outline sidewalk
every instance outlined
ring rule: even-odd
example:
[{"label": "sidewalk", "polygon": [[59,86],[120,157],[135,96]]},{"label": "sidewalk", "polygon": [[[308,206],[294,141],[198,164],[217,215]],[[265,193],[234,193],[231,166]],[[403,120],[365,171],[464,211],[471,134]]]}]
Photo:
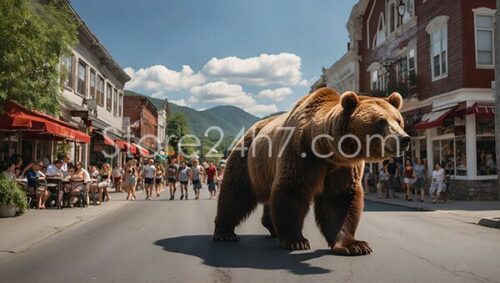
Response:
[{"label": "sidewalk", "polygon": [[388,199],[383,198],[379,198],[377,193],[365,194],[365,200],[368,201],[387,204],[414,209],[420,211],[434,211],[451,215],[462,218],[466,222],[479,224],[480,225],[493,228],[500,228],[500,201],[462,201],[450,200],[445,203],[441,201],[434,204],[429,196],[425,196],[424,202],[414,201],[405,201],[405,193],[396,193],[397,199],[392,198]]},{"label": "sidewalk", "polygon": [[0,256],[10,253],[17,253],[28,249],[37,243],[55,234],[63,231],[73,226],[81,224],[97,217],[115,210],[127,204],[125,200],[126,195],[119,193],[112,193],[110,201],[104,203],[100,206],[95,206],[91,205],[83,209],[79,207],[61,209],[49,209],[43,210],[31,209],[21,216],[10,218],[0,218]]}]

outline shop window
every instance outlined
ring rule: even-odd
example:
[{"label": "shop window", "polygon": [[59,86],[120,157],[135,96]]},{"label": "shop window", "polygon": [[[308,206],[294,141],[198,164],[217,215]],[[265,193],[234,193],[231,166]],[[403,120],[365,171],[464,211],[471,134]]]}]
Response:
[{"label": "shop window", "polygon": [[455,176],[467,176],[466,159],[466,146],[465,137],[461,136],[447,139],[433,141],[433,152],[434,164],[438,163],[442,165],[448,171],[450,175]]},{"label": "shop window", "polygon": [[87,82],[87,65],[81,61],[79,61],[78,64],[77,83],[77,93],[85,97],[87,94],[86,84]]},{"label": "shop window", "polygon": [[107,111],[111,112],[112,108],[112,95],[113,89],[111,85],[111,84],[108,83],[106,89],[106,107]]},{"label": "shop window", "polygon": [[496,158],[495,141],[494,137],[477,137],[477,170],[478,176],[495,175],[497,174]]},{"label": "shop window", "polygon": [[476,122],[476,131],[477,135],[482,135],[493,136],[495,131],[495,120],[489,118],[477,117]]},{"label": "shop window", "polygon": [[449,117],[444,120],[442,125],[439,127],[437,127],[437,135],[443,135],[455,133],[455,122],[454,118],[450,117]]},{"label": "shop window", "polygon": [[466,148],[466,140],[464,136],[460,137],[455,138],[456,163],[456,175],[461,176],[466,176],[467,174],[467,169]]}]

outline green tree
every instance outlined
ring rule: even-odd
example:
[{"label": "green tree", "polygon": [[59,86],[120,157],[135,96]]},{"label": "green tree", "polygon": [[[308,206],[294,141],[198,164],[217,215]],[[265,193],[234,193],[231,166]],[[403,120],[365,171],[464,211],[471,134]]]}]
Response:
[{"label": "green tree", "polygon": [[17,101],[26,107],[43,111],[52,114],[58,114],[60,110],[61,94],[60,82],[64,74],[60,70],[60,59],[62,55],[67,54],[77,42],[77,24],[66,3],[60,0],[43,1],[49,4],[42,4],[34,0],[3,0],[0,8],[0,106],[7,100]]},{"label": "green tree", "polygon": [[[182,114],[178,113],[171,116],[167,119],[167,123],[166,130],[169,145],[173,147],[178,154],[178,148],[179,140],[184,136],[190,133],[189,128],[186,117]],[[183,142],[187,142],[184,139]]]}]

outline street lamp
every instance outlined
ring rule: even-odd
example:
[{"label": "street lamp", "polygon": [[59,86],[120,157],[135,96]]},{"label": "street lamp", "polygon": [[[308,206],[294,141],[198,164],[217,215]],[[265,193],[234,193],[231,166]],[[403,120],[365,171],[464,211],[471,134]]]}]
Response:
[{"label": "street lamp", "polygon": [[404,16],[406,12],[406,5],[403,0],[400,0],[400,1],[397,8],[399,16],[400,16],[402,22],[402,19]]}]

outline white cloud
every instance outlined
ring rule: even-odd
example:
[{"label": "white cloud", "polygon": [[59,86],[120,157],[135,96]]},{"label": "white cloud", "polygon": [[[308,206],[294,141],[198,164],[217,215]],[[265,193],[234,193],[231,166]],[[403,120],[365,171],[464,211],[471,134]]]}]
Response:
[{"label": "white cloud", "polygon": [[282,101],[288,96],[292,94],[292,92],[291,88],[287,87],[280,87],[282,88],[273,89],[269,89],[263,90],[259,92],[258,97],[270,99],[276,101]]},{"label": "white cloud", "polygon": [[243,59],[233,56],[220,59],[214,57],[203,67],[202,72],[205,76],[231,83],[245,84],[263,86],[272,84],[291,85],[300,85],[307,82],[302,79],[301,66],[301,58],[295,54],[287,53],[282,53],[275,55],[261,54],[260,56]]},{"label": "white cloud", "polygon": [[189,106],[189,105],[186,101],[185,99],[181,99],[177,100],[169,100],[169,103],[171,103],[175,104],[179,106]]},{"label": "white cloud", "polygon": [[126,84],[126,88],[138,91],[153,91],[157,93],[168,91],[177,91],[183,89],[188,89],[193,86],[203,84],[206,80],[204,76],[198,72],[199,73],[194,73],[190,66],[184,64],[180,72],[171,70],[162,65],[156,65],[146,68],[141,68],[137,71],[130,67],[123,69],[132,79]]},{"label": "white cloud", "polygon": [[201,86],[195,86],[191,88],[191,92],[193,95],[188,99],[188,103],[216,104],[214,105],[233,105],[241,108],[255,115],[263,115],[278,111],[276,105],[265,105],[259,104],[252,95],[244,91],[241,85],[231,84],[221,81],[216,82],[211,82]]},{"label": "white cloud", "polygon": [[153,93],[151,96],[151,97],[161,99],[165,99],[167,97],[166,93],[162,91],[160,91]]}]

